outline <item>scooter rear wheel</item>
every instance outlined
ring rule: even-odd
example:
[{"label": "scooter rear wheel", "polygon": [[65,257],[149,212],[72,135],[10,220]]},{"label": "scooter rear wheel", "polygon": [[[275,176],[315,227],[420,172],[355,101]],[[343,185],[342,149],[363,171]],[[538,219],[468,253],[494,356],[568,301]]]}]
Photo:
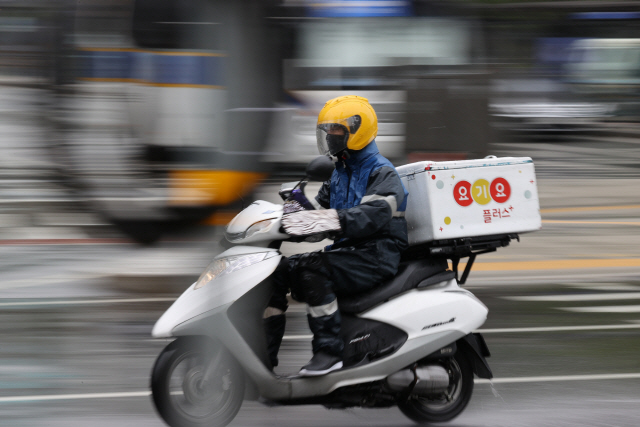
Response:
[{"label": "scooter rear wheel", "polygon": [[232,421],[241,407],[244,394],[244,379],[242,371],[235,361],[223,347],[215,345],[206,338],[178,338],[166,347],[158,357],[153,368],[151,383],[153,401],[159,414],[172,427],[197,427],[208,426],[223,427]]},{"label": "scooter rear wheel", "polygon": [[417,423],[443,422],[451,420],[460,414],[467,405],[471,398],[473,390],[473,369],[471,364],[465,355],[458,352],[455,356],[444,363],[444,367],[449,371],[451,379],[450,385],[446,393],[439,397],[414,397],[404,402],[398,404],[399,409],[409,418]]}]

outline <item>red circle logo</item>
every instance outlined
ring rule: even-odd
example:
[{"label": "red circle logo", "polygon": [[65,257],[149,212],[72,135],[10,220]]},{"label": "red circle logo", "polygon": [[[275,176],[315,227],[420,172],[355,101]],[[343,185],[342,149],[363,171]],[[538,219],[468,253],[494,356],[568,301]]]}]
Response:
[{"label": "red circle logo", "polygon": [[471,184],[467,181],[460,181],[454,186],[453,193],[455,199],[458,204],[464,207],[468,206],[472,204],[473,200],[471,196]]},{"label": "red circle logo", "polygon": [[511,193],[511,189],[509,184],[507,180],[500,177],[495,179],[491,183],[490,188],[490,192],[492,199],[499,203],[505,203],[509,198]]}]

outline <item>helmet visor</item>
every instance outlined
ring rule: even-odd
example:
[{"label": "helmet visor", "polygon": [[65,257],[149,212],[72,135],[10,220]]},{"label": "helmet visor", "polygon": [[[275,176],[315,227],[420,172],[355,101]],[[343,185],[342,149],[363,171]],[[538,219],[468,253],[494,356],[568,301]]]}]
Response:
[{"label": "helmet visor", "polygon": [[[320,155],[330,155],[334,156],[347,148],[347,144],[349,137],[349,132],[347,132],[344,126],[334,123],[329,124],[322,124],[317,126],[316,132],[317,144]],[[336,128],[341,129],[343,133],[334,132]]]}]

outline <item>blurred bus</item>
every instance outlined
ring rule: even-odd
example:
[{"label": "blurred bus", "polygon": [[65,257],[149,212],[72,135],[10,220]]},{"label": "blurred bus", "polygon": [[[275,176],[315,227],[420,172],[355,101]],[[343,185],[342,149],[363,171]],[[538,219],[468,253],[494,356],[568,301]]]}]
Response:
[{"label": "blurred bus", "polygon": [[237,204],[267,175],[260,160],[278,87],[271,44],[276,40],[265,20],[267,3],[259,0],[218,1],[196,0],[89,0],[72,6],[73,22],[65,30],[67,67],[61,71],[64,83],[58,88],[63,159],[67,172],[92,206],[134,239],[143,242],[153,242],[168,230],[205,221],[215,224],[228,222],[231,213],[220,215],[220,211]]}]

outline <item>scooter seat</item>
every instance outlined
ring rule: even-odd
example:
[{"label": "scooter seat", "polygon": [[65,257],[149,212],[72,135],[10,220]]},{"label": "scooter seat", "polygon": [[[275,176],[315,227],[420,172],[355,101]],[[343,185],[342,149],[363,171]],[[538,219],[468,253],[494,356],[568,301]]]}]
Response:
[{"label": "scooter seat", "polygon": [[396,295],[417,287],[423,287],[443,281],[453,279],[456,273],[447,270],[448,265],[446,259],[442,258],[436,259],[423,259],[404,262],[400,264],[398,272],[395,276],[369,292],[347,296],[337,296],[340,311],[346,313],[359,313],[369,309],[378,304],[387,300]]}]

